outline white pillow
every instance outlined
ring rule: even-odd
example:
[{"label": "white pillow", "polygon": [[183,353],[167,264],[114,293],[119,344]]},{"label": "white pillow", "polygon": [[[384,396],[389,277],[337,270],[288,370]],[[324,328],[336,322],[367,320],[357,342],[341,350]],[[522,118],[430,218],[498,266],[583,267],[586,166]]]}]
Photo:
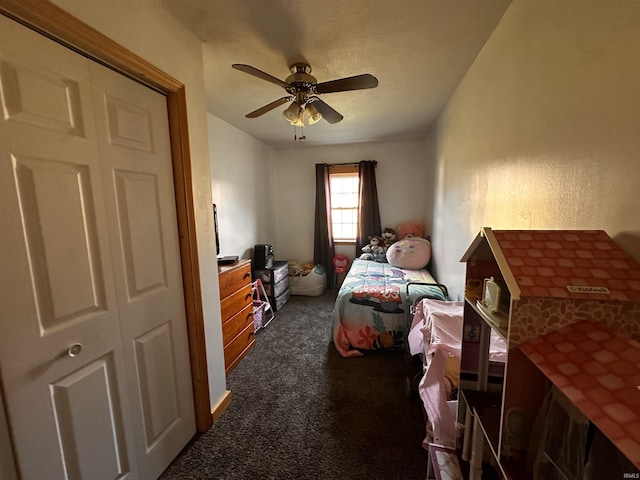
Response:
[{"label": "white pillow", "polygon": [[424,268],[429,263],[431,255],[431,245],[429,241],[420,237],[408,237],[392,244],[388,249],[386,253],[387,261],[393,266],[406,269],[417,270]]}]

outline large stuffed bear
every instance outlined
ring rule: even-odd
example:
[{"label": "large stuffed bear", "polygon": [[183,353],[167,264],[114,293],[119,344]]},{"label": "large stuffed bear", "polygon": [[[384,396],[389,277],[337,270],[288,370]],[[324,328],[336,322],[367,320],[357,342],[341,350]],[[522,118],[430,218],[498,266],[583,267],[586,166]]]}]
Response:
[{"label": "large stuffed bear", "polygon": [[400,224],[396,228],[396,237],[401,240],[409,236],[414,237],[425,237],[425,230],[423,225],[419,223],[409,222],[405,222]]}]

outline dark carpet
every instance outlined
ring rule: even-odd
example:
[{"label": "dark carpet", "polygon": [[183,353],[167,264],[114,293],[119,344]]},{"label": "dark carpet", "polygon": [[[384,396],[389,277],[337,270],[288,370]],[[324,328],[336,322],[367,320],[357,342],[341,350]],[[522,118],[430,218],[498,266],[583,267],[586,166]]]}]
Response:
[{"label": "dark carpet", "polygon": [[257,332],[255,347],[227,378],[227,387],[233,396],[231,404],[209,431],[196,437],[169,467],[160,479],[381,479],[424,479],[426,475],[426,453],[420,445],[424,435],[424,419],[417,394],[405,395],[405,381],[420,372],[420,365],[402,352],[372,352],[358,358],[341,358],[331,342],[331,315],[336,293],[330,291],[319,297],[292,296],[267,327]]}]

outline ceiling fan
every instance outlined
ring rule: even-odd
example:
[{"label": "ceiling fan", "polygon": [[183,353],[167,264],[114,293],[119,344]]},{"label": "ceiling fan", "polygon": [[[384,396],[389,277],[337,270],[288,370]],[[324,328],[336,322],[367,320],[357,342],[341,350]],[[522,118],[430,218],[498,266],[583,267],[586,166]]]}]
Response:
[{"label": "ceiling fan", "polygon": [[322,94],[373,88],[378,85],[378,80],[373,75],[364,74],[318,83],[315,77],[310,74],[312,68],[304,63],[296,63],[290,66],[291,74],[283,81],[254,67],[243,64],[233,64],[232,67],[236,69],[283,87],[288,95],[266,105],[246,115],[247,118],[256,118],[288,102],[293,102],[282,112],[286,119],[294,126],[304,127],[305,119],[308,124],[314,124],[323,118],[329,123],[334,124],[340,122],[344,117],[317,96]]}]

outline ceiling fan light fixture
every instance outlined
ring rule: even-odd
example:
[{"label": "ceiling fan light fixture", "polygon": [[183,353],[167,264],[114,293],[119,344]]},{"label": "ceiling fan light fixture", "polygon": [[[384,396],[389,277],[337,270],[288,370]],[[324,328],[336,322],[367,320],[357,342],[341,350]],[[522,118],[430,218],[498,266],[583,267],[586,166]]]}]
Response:
[{"label": "ceiling fan light fixture", "polygon": [[[232,64],[233,68],[281,87],[286,91],[287,95],[260,108],[246,115],[247,118],[256,118],[288,102],[293,102],[283,112],[284,116],[291,125],[304,127],[305,120],[309,125],[315,124],[322,118],[330,124],[335,124],[343,120],[343,116],[323,101],[319,99],[316,95],[374,88],[378,86],[378,79],[370,74],[363,74],[317,83],[316,78],[311,75],[311,67],[305,63],[296,63],[290,66],[291,74],[284,81],[254,67],[244,64]],[[310,104],[316,101],[319,108]]]},{"label": "ceiling fan light fixture", "polygon": [[312,125],[316,123],[321,119],[322,119],[322,114],[312,105],[314,104],[308,104],[306,107],[305,111],[309,125]]},{"label": "ceiling fan light fixture", "polygon": [[300,116],[300,107],[294,100],[283,112],[284,117],[291,123],[292,123],[298,120]]},{"label": "ceiling fan light fixture", "polygon": [[297,120],[293,121],[290,121],[290,124],[296,127],[302,127],[306,126],[304,124],[303,115],[300,115]]}]

